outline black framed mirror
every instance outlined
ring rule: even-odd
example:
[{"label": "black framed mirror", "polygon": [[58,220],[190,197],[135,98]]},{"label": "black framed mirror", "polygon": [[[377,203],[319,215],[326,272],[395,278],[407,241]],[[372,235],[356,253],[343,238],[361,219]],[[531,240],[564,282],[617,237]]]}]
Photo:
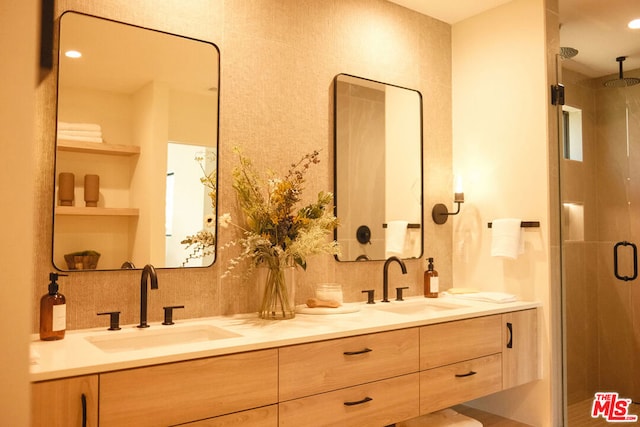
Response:
[{"label": "black framed mirror", "polygon": [[[141,267],[149,262],[158,268],[209,266],[215,261],[216,195],[199,180],[206,174],[215,183],[217,179],[219,84],[219,49],[211,43],[75,12],[67,11],[60,19],[58,75],[57,124],[54,188],[53,263],[60,270],[108,270]],[[182,240],[203,230],[209,234],[211,244],[208,256],[187,260],[191,251]]]},{"label": "black framed mirror", "polygon": [[339,74],[334,79],[335,121],[335,195],[336,215],[340,221],[340,227],[336,230],[335,237],[342,247],[342,254],[338,257],[339,261],[383,260],[393,255],[402,258],[420,258],[423,251],[423,190],[422,133],[422,97],[419,91],[345,74]]}]

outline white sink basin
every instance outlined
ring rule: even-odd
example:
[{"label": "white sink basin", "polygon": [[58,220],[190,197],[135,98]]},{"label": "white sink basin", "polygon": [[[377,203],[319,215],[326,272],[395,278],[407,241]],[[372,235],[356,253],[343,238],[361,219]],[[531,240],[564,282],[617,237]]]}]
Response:
[{"label": "white sink basin", "polygon": [[393,301],[389,303],[376,303],[375,309],[400,314],[405,314],[409,315],[423,313],[448,311],[463,308],[467,308],[467,306],[453,303],[430,300],[425,298],[424,300],[402,301]]},{"label": "white sink basin", "polygon": [[205,325],[165,326],[157,325],[149,328],[141,329],[135,328],[93,336],[86,337],[89,342],[105,352],[117,352],[141,350],[151,348],[163,346],[187,344],[208,341],[231,338],[240,336],[241,335],[210,325]]}]

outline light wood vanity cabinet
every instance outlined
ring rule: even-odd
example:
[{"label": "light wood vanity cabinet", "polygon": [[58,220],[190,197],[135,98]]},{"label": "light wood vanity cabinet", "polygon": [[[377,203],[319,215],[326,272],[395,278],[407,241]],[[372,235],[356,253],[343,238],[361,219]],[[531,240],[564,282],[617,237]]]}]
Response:
[{"label": "light wood vanity cabinet", "polygon": [[33,384],[33,426],[50,425],[81,426],[81,394],[86,396],[87,426],[100,426],[118,426],[187,425],[191,427],[226,427],[233,426],[256,427],[334,425],[386,425],[415,417],[535,380],[538,376],[537,325],[537,308],[521,311],[330,340],[145,367]]},{"label": "light wood vanity cabinet", "polygon": [[277,403],[278,398],[277,381],[277,349],[266,350],[167,364],[108,373],[100,375],[100,426],[111,426],[134,425],[138,427],[164,425],[172,425],[190,422]]},{"label": "light wood vanity cabinet", "polygon": [[532,309],[476,318],[420,327],[420,413],[428,413],[535,380],[538,376],[537,331],[537,309]]},{"label": "light wood vanity cabinet", "polygon": [[420,328],[420,413],[425,414],[502,390],[502,315],[494,315],[425,326]]},{"label": "light wood vanity cabinet", "polygon": [[62,426],[69,427],[98,427],[98,374],[78,377],[33,383],[31,387],[32,419],[31,426],[38,427]]}]

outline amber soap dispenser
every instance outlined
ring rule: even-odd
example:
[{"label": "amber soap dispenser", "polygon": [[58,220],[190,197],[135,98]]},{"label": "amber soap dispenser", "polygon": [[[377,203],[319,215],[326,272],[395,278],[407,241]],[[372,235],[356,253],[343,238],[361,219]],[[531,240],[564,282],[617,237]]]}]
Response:
[{"label": "amber soap dispenser", "polygon": [[424,274],[424,296],[428,298],[437,298],[439,290],[439,281],[438,272],[434,268],[433,262],[433,258],[429,257],[428,259],[428,267]]},{"label": "amber soap dispenser", "polygon": [[40,305],[40,339],[46,341],[63,339],[65,335],[66,325],[66,300],[64,296],[58,292],[59,287],[57,281],[59,276],[68,276],[66,275],[51,272],[49,276],[50,280],[48,287],[48,293],[41,298]]}]

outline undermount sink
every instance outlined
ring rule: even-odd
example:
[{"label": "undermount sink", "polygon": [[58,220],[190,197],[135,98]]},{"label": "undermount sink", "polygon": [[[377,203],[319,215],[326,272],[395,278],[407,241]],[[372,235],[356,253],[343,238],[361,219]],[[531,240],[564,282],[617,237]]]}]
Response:
[{"label": "undermount sink", "polygon": [[374,308],[383,311],[391,312],[399,314],[405,314],[409,315],[423,313],[448,311],[458,309],[465,308],[468,306],[447,302],[435,301],[427,299],[422,300],[406,301],[397,302],[383,303],[376,304]]},{"label": "undermount sink", "polygon": [[165,346],[186,344],[238,337],[241,335],[210,325],[188,325],[184,326],[156,326],[146,329],[141,329],[135,328],[93,336],[86,337],[89,342],[105,352],[115,352],[132,351]]}]

